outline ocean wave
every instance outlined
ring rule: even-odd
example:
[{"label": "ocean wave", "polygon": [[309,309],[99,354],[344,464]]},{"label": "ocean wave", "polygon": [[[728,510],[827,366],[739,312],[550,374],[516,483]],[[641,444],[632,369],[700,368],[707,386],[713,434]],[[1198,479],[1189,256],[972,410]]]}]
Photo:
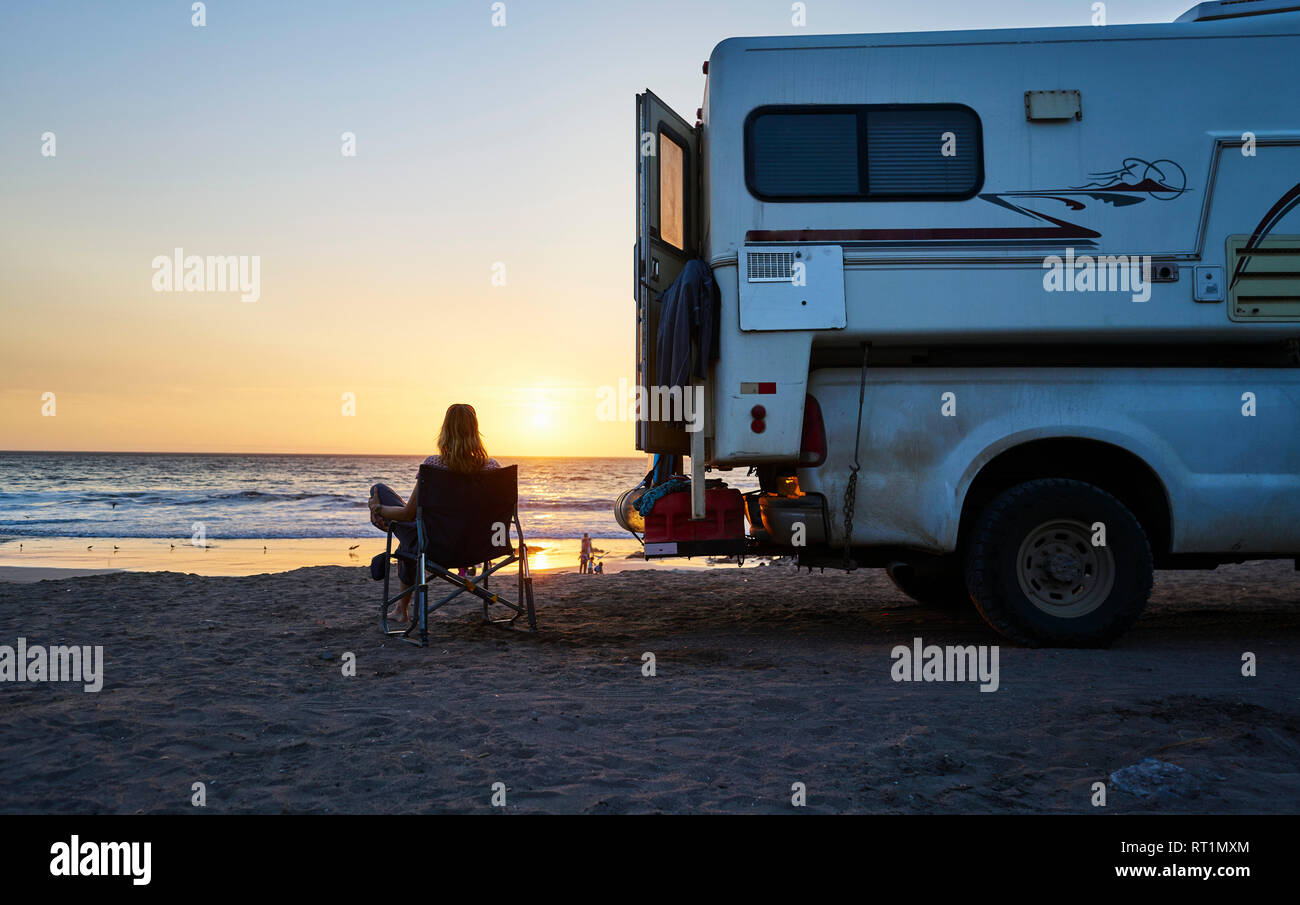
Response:
[{"label": "ocean wave", "polygon": [[605,500],[565,500],[543,499],[539,500],[527,499],[520,499],[519,506],[521,510],[564,510],[587,511],[612,511],[615,502],[613,498]]},{"label": "ocean wave", "polygon": [[[384,536],[369,524],[365,503],[370,485],[383,481],[403,495],[409,492],[421,457],[241,456],[102,454],[0,454],[0,534],[18,537],[149,538],[188,541],[193,522],[202,522],[208,537],[236,539],[374,537],[380,547]],[[646,466],[643,460],[547,459],[514,460],[498,456],[504,464],[520,464],[519,507],[526,536],[576,539],[585,531],[600,539],[627,538],[614,522],[612,508],[619,493],[643,479]]]},{"label": "ocean wave", "polygon": [[251,490],[240,490],[201,497],[189,502],[205,504],[228,502],[254,502],[258,503],[293,502],[312,500],[347,502],[357,501],[360,493],[344,494],[314,491],[283,492]]}]

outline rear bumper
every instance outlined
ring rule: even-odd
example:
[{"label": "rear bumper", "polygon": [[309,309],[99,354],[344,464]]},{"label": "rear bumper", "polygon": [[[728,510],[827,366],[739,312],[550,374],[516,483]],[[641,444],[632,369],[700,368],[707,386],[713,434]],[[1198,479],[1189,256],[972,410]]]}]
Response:
[{"label": "rear bumper", "polygon": [[782,546],[804,547],[826,543],[828,535],[826,505],[825,498],[820,494],[805,494],[795,497],[786,497],[766,494],[757,498],[762,525],[772,543]]}]

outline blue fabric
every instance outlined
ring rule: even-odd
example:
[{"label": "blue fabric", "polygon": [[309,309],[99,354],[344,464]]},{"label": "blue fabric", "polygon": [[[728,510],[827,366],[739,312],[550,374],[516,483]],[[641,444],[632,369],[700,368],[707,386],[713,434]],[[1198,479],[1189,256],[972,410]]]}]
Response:
[{"label": "blue fabric", "polygon": [[652,511],[657,501],[663,497],[670,494],[687,491],[690,487],[690,481],[682,477],[674,477],[666,482],[653,487],[635,501],[634,506],[642,517],[647,517]]},{"label": "blue fabric", "polygon": [[657,453],[654,457],[654,463],[652,469],[643,482],[645,486],[652,487],[662,484],[681,471],[681,457],[677,455]]},{"label": "blue fabric", "polygon": [[[704,379],[707,362],[718,358],[718,319],[719,315],[718,290],[707,263],[694,258],[687,263],[677,278],[664,292],[656,345],[657,383],[669,387],[689,385],[693,379]],[[691,358],[691,336],[697,337],[697,357]]]}]

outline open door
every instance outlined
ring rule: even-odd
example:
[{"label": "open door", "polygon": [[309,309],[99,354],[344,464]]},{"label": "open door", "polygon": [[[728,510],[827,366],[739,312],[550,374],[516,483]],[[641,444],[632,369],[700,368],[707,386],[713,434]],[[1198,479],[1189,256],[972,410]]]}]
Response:
[{"label": "open door", "polygon": [[[637,233],[636,256],[637,341],[636,385],[649,388],[659,385],[655,356],[662,293],[676,278],[688,260],[699,255],[699,178],[698,131],[648,90],[636,97],[637,133]],[[650,453],[688,454],[691,448],[687,431],[663,423],[637,420],[637,449]]]}]

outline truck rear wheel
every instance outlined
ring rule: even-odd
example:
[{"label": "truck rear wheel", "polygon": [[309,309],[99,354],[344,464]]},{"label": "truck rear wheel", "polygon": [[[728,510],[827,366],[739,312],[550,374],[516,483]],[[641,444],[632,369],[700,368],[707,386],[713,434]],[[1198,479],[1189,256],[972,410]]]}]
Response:
[{"label": "truck rear wheel", "polygon": [[1148,537],[1136,517],[1115,497],[1094,485],[1068,479],[1040,479],[1021,484],[1002,493],[985,508],[974,526],[967,560],[966,581],[976,608],[991,627],[1012,640],[1031,645],[1089,647],[1106,646],[1134,624],[1144,609],[1152,589],[1153,565]]},{"label": "truck rear wheel", "polygon": [[887,575],[898,590],[910,598],[924,605],[944,609],[954,609],[971,605],[963,568],[958,560],[952,557],[930,561],[913,563],[895,562],[886,567]]}]

